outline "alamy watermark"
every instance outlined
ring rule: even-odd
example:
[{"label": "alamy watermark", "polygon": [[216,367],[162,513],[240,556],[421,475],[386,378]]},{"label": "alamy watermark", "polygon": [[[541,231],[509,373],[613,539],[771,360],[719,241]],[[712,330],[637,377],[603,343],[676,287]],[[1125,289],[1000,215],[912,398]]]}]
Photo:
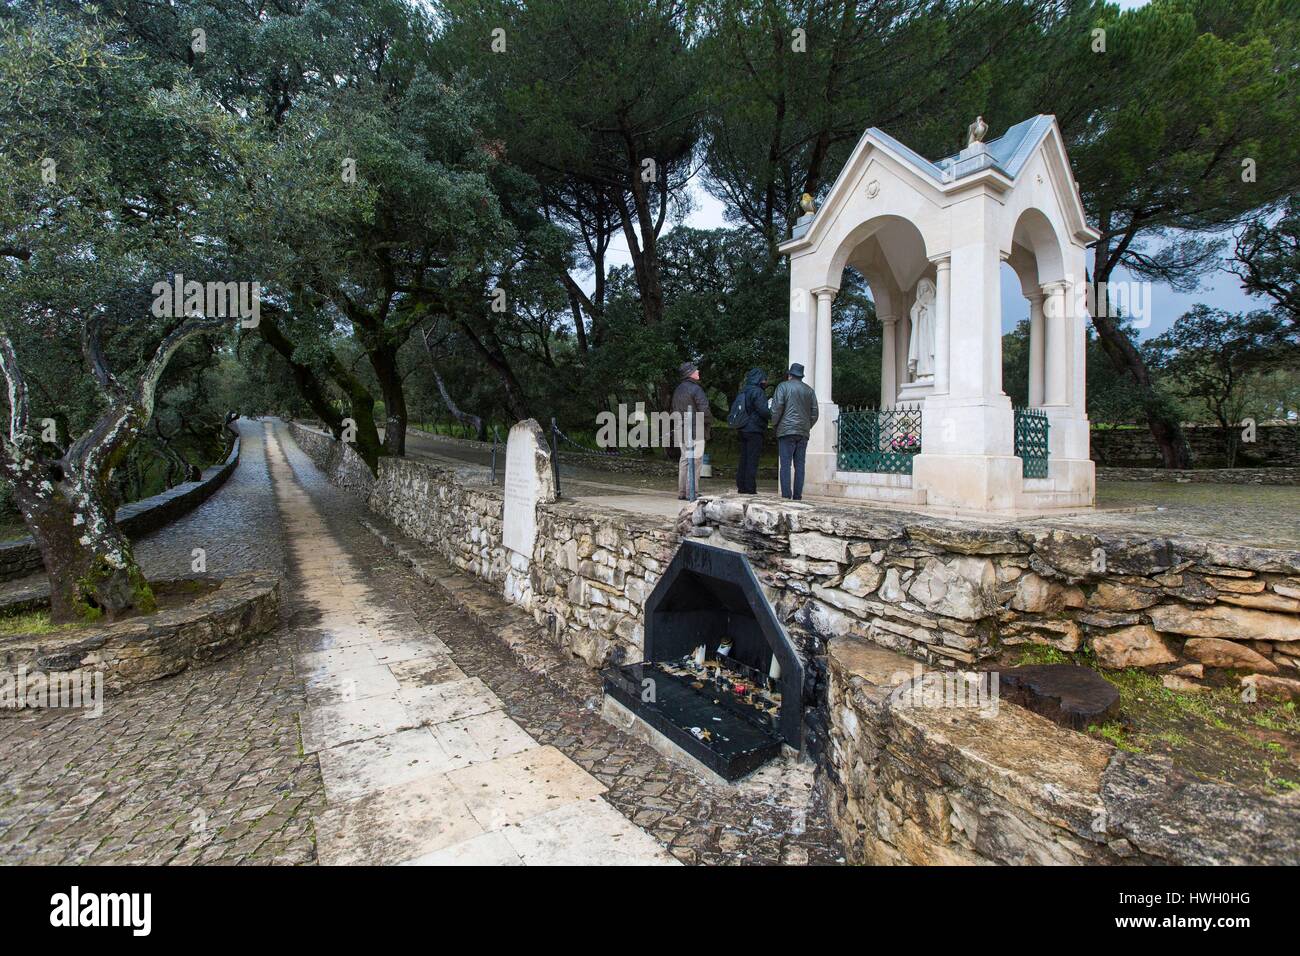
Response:
[{"label": "alamy watermark", "polygon": [[956,671],[925,671],[921,664],[913,664],[912,672],[900,671],[891,676],[890,683],[898,684],[889,695],[889,703],[900,709],[975,709],[980,717],[991,718],[997,716],[999,704],[999,675],[997,671],[978,672]]},{"label": "alamy watermark", "polygon": [[51,927],[62,928],[93,927],[114,927],[129,928],[136,937],[149,936],[151,931],[152,894],[147,892],[114,893],[102,892],[83,892],[74,884],[67,893],[56,893],[50,897],[51,912],[49,919]]},{"label": "alamy watermark", "polygon": [[228,282],[187,280],[178,272],[170,283],[165,280],[155,283],[151,290],[155,298],[151,308],[152,314],[159,318],[175,318],[183,316],[238,317],[242,328],[256,328],[260,321],[261,282]]},{"label": "alamy watermark", "polygon": [[16,672],[0,671],[0,709],[18,710],[27,709],[61,709],[84,710],[86,719],[97,719],[103,715],[103,674],[102,670],[82,669],[48,672],[30,671],[24,666],[18,668]]},{"label": "alamy watermark", "polygon": [[705,439],[704,415],[662,411],[647,412],[643,401],[630,407],[625,403],[618,406],[616,411],[602,411],[596,417],[596,444],[601,448],[652,448],[681,447],[686,430],[682,425],[689,416],[695,443],[702,443]]}]

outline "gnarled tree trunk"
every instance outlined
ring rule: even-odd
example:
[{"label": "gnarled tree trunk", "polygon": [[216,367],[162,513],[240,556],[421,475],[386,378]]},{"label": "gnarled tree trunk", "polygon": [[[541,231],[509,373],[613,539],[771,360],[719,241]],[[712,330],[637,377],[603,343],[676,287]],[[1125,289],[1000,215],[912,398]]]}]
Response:
[{"label": "gnarled tree trunk", "polygon": [[122,386],[113,375],[102,352],[97,322],[87,322],[83,339],[85,359],[109,405],[93,425],[62,454],[28,433],[28,401],[23,377],[10,338],[0,329],[0,370],[8,385],[10,420],[0,464],[14,487],[15,499],[40,551],[51,587],[51,617],[57,622],[117,615],[126,610],[154,611],[157,603],[126,539],[116,525],[109,487],[111,475],[151,417],[157,384],[173,354],[191,337],[228,325],[228,318],[192,318],[166,337],[131,390]]},{"label": "gnarled tree trunk", "polygon": [[368,351],[369,359],[378,381],[385,405],[385,427],[383,444],[386,455],[401,457],[405,455],[405,443],[408,414],[402,379],[398,366],[396,346],[386,344]]}]

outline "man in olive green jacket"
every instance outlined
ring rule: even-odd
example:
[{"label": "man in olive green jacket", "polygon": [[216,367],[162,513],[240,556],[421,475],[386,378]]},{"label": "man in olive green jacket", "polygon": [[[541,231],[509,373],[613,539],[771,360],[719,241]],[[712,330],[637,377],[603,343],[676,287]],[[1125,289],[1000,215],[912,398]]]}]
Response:
[{"label": "man in olive green jacket", "polygon": [[[780,468],[780,489],[783,498],[801,500],[805,473],[806,448],[811,429],[818,419],[818,401],[814,390],[803,382],[804,368],[800,363],[790,365],[787,379],[778,386],[773,397],[771,412],[774,431],[778,441]],[[791,465],[794,469],[793,488],[791,484]]]}]

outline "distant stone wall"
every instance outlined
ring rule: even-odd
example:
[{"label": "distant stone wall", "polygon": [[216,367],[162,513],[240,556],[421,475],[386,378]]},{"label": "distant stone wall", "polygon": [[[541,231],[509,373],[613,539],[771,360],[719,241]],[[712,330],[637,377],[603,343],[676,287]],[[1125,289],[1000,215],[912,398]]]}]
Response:
[{"label": "distant stone wall", "polygon": [[1277,485],[1300,484],[1300,467],[1209,469],[1182,469],[1097,467],[1096,478],[1100,481],[1132,481],[1194,483],[1259,484]]},{"label": "distant stone wall", "polygon": [[[1134,428],[1094,428],[1091,433],[1091,456],[1098,465],[1111,467],[1160,468],[1162,459],[1150,433],[1145,427]],[[1256,441],[1239,445],[1237,465],[1244,467],[1300,467],[1300,425],[1259,425],[1256,430]],[[1225,430],[1219,426],[1197,426],[1183,427],[1194,466],[1198,469],[1227,467]]]},{"label": "distant stone wall", "polygon": [[381,458],[378,477],[367,483],[357,477],[355,453],[319,433],[294,424],[292,431],[301,448],[337,483],[365,490],[368,506],[407,535],[430,546],[456,568],[500,586],[507,599],[529,611],[559,645],[596,668],[612,662],[640,660],[643,636],[642,613],[644,602],[675,549],[678,538],[670,522],[648,516],[610,510],[593,514],[590,506],[561,501],[538,506],[538,530],[530,568],[512,568],[502,540],[503,490],[454,470],[412,458]]},{"label": "distant stone wall", "polygon": [[350,444],[336,441],[331,435],[296,423],[290,423],[290,430],[299,446],[331,479],[333,483],[365,498],[369,495],[375,480],[367,465]]},{"label": "distant stone wall", "polygon": [[[237,435],[226,460],[205,470],[198,481],[183,483],[156,495],[124,506],[117,511],[116,520],[119,529],[131,539],[139,538],[187,514],[217,491],[239,464],[240,440]],[[31,537],[0,543],[0,581],[14,580],[41,571],[43,567],[41,554]]]}]

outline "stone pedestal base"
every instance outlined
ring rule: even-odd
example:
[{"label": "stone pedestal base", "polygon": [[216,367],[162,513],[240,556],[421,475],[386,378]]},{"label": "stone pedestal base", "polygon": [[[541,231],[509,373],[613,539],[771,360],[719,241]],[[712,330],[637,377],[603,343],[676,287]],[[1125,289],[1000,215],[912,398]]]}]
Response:
[{"label": "stone pedestal base", "polygon": [[915,488],[912,475],[901,474],[854,472],[835,472],[826,480],[818,484],[815,489],[805,488],[805,493],[862,501],[909,505],[924,505],[927,501],[926,491]]},{"label": "stone pedestal base", "polygon": [[[1022,461],[1014,453],[1014,412],[1006,395],[971,399],[932,394],[924,399],[922,430],[923,453],[914,457],[912,475],[839,472],[836,443],[838,407],[832,403],[820,404],[820,417],[809,440],[804,495],[838,497],[862,501],[986,512],[1046,511],[1092,507],[1095,502],[1095,469],[1088,457],[1088,419],[1073,416],[1067,407],[1049,407],[1049,475],[1043,479],[1024,479]],[[910,388],[930,387],[930,383],[911,383]]]},{"label": "stone pedestal base", "polygon": [[1060,508],[1089,508],[1095,505],[1095,464],[1089,459],[1078,459],[1049,458],[1049,477],[1042,479],[1024,479],[1018,507],[1026,509],[1041,510]]},{"label": "stone pedestal base", "polygon": [[938,455],[922,453],[913,458],[913,486],[926,492],[926,503],[931,506],[988,511],[1012,510],[1017,507],[1017,498],[1021,490],[1023,462],[1015,456]]},{"label": "stone pedestal base", "polygon": [[911,405],[918,404],[926,400],[934,391],[934,379],[932,375],[914,381],[905,383],[900,386],[898,392],[897,405]]}]

